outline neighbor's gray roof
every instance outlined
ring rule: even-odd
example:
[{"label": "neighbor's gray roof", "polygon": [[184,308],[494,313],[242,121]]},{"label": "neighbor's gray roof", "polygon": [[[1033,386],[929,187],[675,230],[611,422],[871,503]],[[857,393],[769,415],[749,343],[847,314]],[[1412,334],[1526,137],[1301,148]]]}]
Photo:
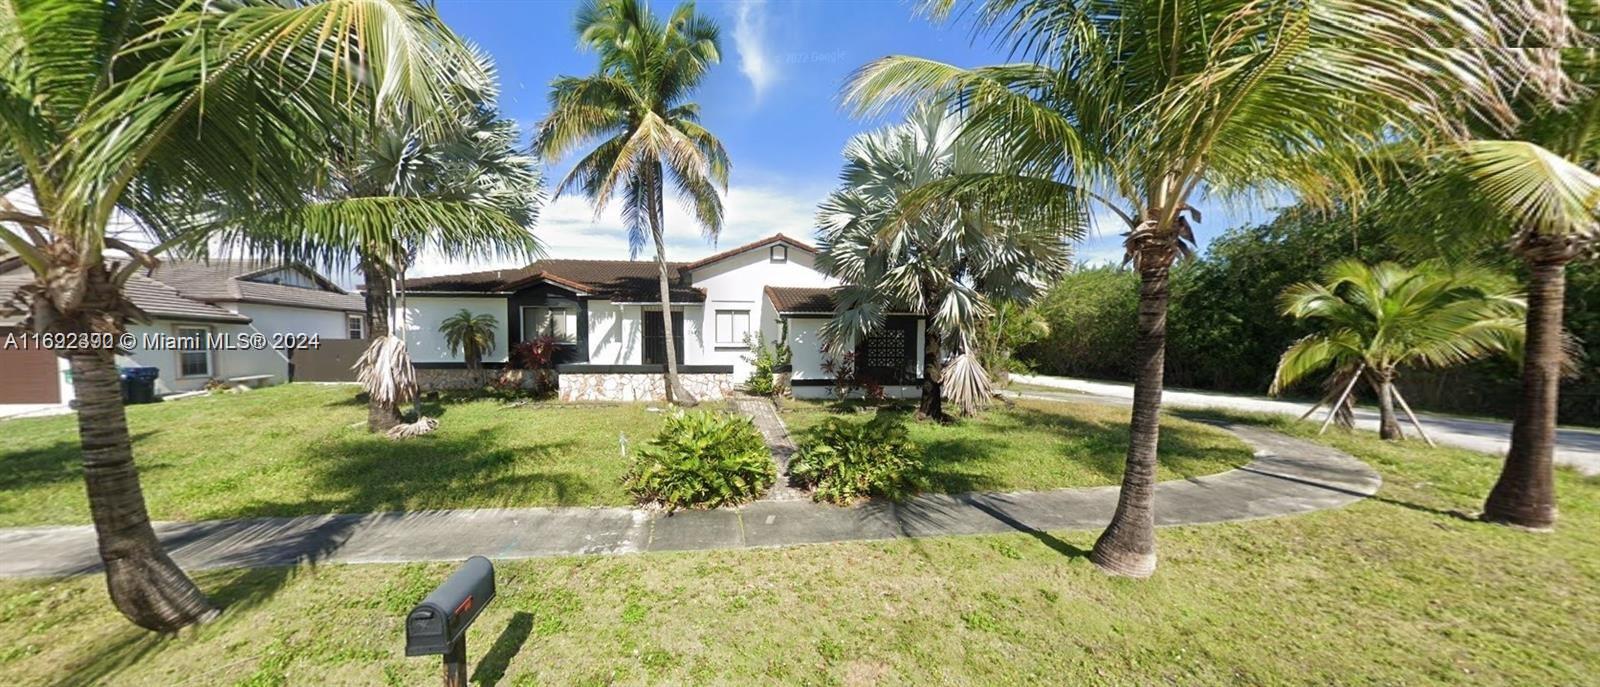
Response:
[{"label": "neighbor's gray roof", "polygon": [[[340,311],[365,311],[365,304],[361,296],[346,292],[308,268],[298,265],[238,260],[217,260],[208,262],[190,261],[165,261],[148,272],[149,276],[173,287],[186,297],[210,303],[227,302],[243,302]],[[324,289],[315,289],[251,281],[250,276],[279,269],[299,269],[312,276]]]},{"label": "neighbor's gray roof", "polygon": [[[184,297],[176,290],[138,272],[130,277],[124,292],[135,306],[153,318],[194,321],[249,323],[251,318],[205,303]],[[0,311],[11,310],[9,304],[18,289],[33,280],[33,273],[26,269],[15,269],[0,275]]]}]

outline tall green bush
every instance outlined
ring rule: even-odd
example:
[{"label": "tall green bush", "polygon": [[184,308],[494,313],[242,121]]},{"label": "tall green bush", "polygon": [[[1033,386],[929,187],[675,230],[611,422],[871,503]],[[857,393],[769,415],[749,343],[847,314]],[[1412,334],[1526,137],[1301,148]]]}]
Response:
[{"label": "tall green bush", "polygon": [[[1264,393],[1270,384],[1280,352],[1311,330],[1275,312],[1278,295],[1291,284],[1313,278],[1331,262],[1352,257],[1370,263],[1441,257],[1414,249],[1407,254],[1394,236],[1401,228],[1373,214],[1320,213],[1292,206],[1264,224],[1234,228],[1209,242],[1202,257],[1174,268],[1165,373],[1170,385],[1244,393]],[[1041,373],[1131,381],[1133,372],[1128,368],[1137,308],[1137,278],[1131,272],[1111,267],[1079,269],[1064,276],[1035,308],[1049,324],[1049,337],[1019,349],[1018,359]],[[1518,367],[1497,358],[1443,371],[1412,371],[1397,381],[1402,393],[1415,406],[1434,410],[1511,416],[1518,393]],[[1570,333],[1589,350],[1578,376],[1562,384],[1561,422],[1600,425],[1600,270],[1600,264],[1586,263],[1569,267],[1566,320]],[[1495,245],[1458,250],[1455,259],[1466,258],[1517,275],[1521,263]]]},{"label": "tall green bush", "polygon": [[711,411],[680,411],[668,416],[658,435],[636,453],[622,483],[639,504],[658,504],[670,511],[682,508],[711,508],[748,502],[763,495],[776,481],[775,465],[763,439],[749,418]]},{"label": "tall green bush", "polygon": [[1132,349],[1136,328],[1138,275],[1130,271],[1110,267],[1078,268],[1063,276],[1035,307],[1048,324],[1048,335],[1019,349],[1017,357],[1031,367],[1045,374],[1121,379],[1131,379]]}]

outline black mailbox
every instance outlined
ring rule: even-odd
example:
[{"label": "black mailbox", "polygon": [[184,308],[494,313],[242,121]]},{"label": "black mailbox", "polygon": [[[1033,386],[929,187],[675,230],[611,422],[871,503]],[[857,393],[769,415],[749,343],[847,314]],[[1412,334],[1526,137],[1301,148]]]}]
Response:
[{"label": "black mailbox", "polygon": [[410,656],[453,654],[458,647],[464,655],[464,639],[466,631],[488,603],[494,599],[496,591],[493,566],[489,560],[481,556],[473,556],[410,612],[405,622],[406,636],[405,655]]}]

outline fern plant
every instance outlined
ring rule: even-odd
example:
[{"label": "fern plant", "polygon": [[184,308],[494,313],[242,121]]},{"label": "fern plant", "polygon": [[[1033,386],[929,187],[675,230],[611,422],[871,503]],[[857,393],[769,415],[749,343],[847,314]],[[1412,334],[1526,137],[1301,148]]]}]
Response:
[{"label": "fern plant", "polygon": [[919,463],[920,449],[910,438],[906,423],[897,416],[879,415],[865,422],[853,422],[833,417],[809,432],[790,465],[791,478],[799,484],[813,489],[813,500],[845,504],[862,497],[879,496],[899,500],[918,492],[924,485]]},{"label": "fern plant", "polygon": [[636,454],[623,480],[624,486],[639,504],[658,504],[670,511],[682,508],[712,508],[749,502],[763,495],[776,482],[776,468],[766,444],[749,418],[711,411],[680,411],[669,416],[659,434]]}]

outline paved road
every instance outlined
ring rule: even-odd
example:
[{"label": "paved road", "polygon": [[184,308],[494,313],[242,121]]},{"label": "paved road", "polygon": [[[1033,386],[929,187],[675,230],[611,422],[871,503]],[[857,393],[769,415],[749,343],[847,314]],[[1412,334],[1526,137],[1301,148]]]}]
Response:
[{"label": "paved road", "polygon": [[[377,563],[460,560],[474,554],[503,559],[564,555],[764,547],[839,541],[1015,532],[1023,532],[1054,542],[1045,531],[1103,528],[1110,519],[1119,492],[1115,486],[1011,493],[926,494],[903,502],[871,501],[850,508],[802,500],[760,501],[740,508],[681,512],[675,515],[630,508],[545,508],[403,512],[156,524],[157,534],[178,563],[188,569],[283,566],[304,562]],[[1256,427],[1219,423],[1256,449],[1252,463],[1221,474],[1162,482],[1156,488],[1157,525],[1170,526],[1277,517],[1343,506],[1376,493],[1382,484],[1378,472],[1345,453]],[[88,526],[0,528],[0,577],[88,574],[98,569],[94,530]]]},{"label": "paved road", "polygon": [[[1418,418],[1431,438],[1439,443],[1503,456],[1509,445],[1510,423],[1506,422],[1457,418],[1419,413]],[[1252,397],[1200,392],[1166,390],[1163,395],[1163,405],[1184,408],[1210,408],[1300,416],[1310,409],[1310,404]],[[1564,427],[1558,431],[1558,446],[1555,457],[1556,463],[1570,466],[1587,475],[1600,475],[1600,431]],[[1013,375],[1014,381],[1094,396],[1132,400],[1132,385],[1040,375]],[[1377,431],[1378,412],[1367,408],[1357,408],[1356,421],[1359,428]],[[1402,429],[1414,435],[1413,428],[1407,423]]]}]

